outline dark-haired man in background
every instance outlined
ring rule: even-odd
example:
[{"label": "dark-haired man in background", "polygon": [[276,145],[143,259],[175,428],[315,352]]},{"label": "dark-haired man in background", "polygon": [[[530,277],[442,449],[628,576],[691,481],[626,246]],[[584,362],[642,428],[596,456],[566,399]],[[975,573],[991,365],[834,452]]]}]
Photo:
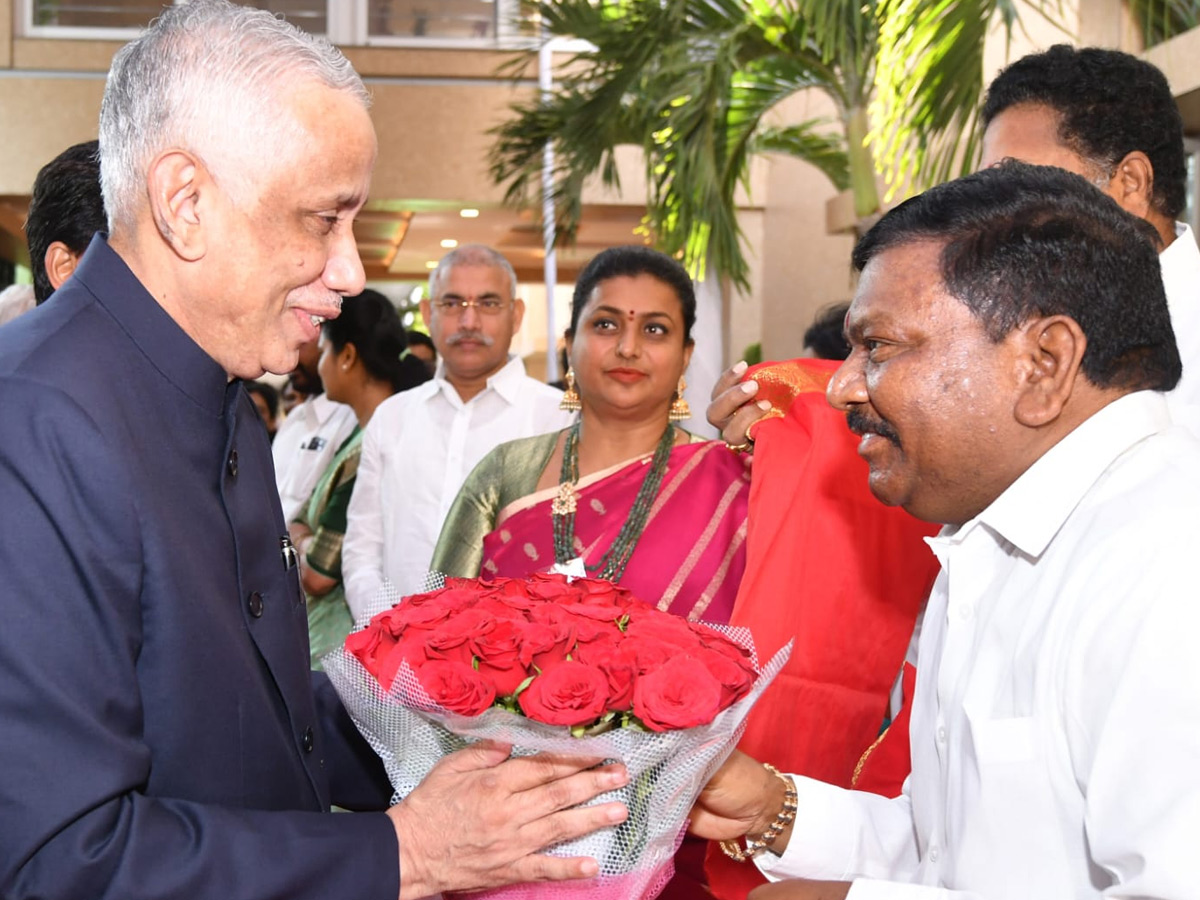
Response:
[{"label": "dark-haired man in background", "polygon": [[29,249],[36,301],[41,305],[72,273],[96,232],[107,230],[104,206],[101,191],[97,139],[71,146],[42,168],[35,179],[25,228]]},{"label": "dark-haired man in background", "polygon": [[697,833],[717,840],[759,837],[777,820],[781,833],[755,861],[771,877],[801,876],[829,881],[785,882],[757,891],[754,900],[839,897],[917,900],[1195,897],[1193,836],[1200,832],[1200,677],[1193,646],[1200,619],[1190,556],[1200,541],[1199,441],[1171,420],[1164,395],[1177,385],[1181,370],[1154,248],[1144,226],[1072,173],[1010,162],[928,191],[888,213],[860,242],[853,257],[862,278],[846,322],[852,353],[832,379],[828,394],[858,436],[875,496],[945,528],[930,543],[941,564],[920,635],[917,684],[911,719],[912,773],[900,798],[887,799],[794,776],[796,824],[783,822],[784,782],[739,753],[710,784],[691,820]]},{"label": "dark-haired man in background", "polygon": [[982,115],[984,124],[982,168],[1009,157],[1040,165],[1055,165],[1083,176],[1115,200],[1126,211],[1148,222],[1158,235],[1162,275],[1172,322],[1183,365],[1183,379],[1167,398],[1173,418],[1200,436],[1200,250],[1189,226],[1176,221],[1184,211],[1186,170],[1182,120],[1165,75],[1151,64],[1121,51],[1057,45],[1042,53],[1027,55],[1001,72],[990,85]]}]

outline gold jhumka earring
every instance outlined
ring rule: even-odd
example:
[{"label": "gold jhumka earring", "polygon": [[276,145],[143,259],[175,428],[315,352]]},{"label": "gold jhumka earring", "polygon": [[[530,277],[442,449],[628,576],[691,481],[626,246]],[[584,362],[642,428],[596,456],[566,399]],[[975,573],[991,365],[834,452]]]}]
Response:
[{"label": "gold jhumka earring", "polygon": [[581,399],[575,387],[575,379],[573,368],[569,368],[566,374],[565,379],[566,388],[560,402],[560,409],[569,412],[578,412],[581,408]]},{"label": "gold jhumka earring", "polygon": [[679,381],[675,398],[672,403],[669,411],[668,420],[673,423],[682,421],[691,417],[691,412],[690,407],[683,395],[687,385],[684,377],[682,375]]}]

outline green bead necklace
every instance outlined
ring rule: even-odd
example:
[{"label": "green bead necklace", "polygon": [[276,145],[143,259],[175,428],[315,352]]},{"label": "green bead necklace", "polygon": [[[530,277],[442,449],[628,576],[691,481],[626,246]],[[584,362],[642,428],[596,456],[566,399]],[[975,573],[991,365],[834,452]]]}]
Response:
[{"label": "green bead necklace", "polygon": [[[650,466],[627,518],[612,545],[595,565],[585,564],[586,570],[597,577],[614,582],[619,581],[637,544],[665,474],[669,457],[675,443],[675,428],[669,423],[657,446]],[[578,443],[581,423],[577,422],[567,431],[564,443],[559,492],[551,505],[556,563],[567,564],[576,556],[574,547],[577,498],[575,485],[578,480]]]}]

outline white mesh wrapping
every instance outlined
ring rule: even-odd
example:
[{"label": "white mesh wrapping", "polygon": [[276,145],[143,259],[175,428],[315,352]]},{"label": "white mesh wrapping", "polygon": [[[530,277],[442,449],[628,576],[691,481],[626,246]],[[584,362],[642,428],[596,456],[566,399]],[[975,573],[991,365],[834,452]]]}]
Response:
[{"label": "white mesh wrapping", "polygon": [[512,744],[514,756],[546,751],[623,761],[630,774],[627,787],[595,798],[591,804],[621,799],[630,811],[626,822],[545,850],[563,857],[586,856],[597,859],[600,875],[585,881],[517,885],[485,892],[488,896],[508,900],[544,900],[553,896],[594,900],[652,900],[673,874],[672,859],[685,828],[687,816],[701,789],[733,750],[743,730],[747,713],[788,659],[791,642],[760,668],[748,630],[723,626],[711,626],[748,649],[758,676],[749,694],[718,714],[711,724],[680,731],[650,732],[620,728],[598,735],[576,738],[564,727],[549,726],[496,707],[474,718],[447,712],[432,702],[406,663],[402,664],[391,689],[387,692],[354,656],[339,647],[323,659],[324,668],[361,733],[381,757],[399,801],[417,786],[441,757],[478,740],[491,739]]}]

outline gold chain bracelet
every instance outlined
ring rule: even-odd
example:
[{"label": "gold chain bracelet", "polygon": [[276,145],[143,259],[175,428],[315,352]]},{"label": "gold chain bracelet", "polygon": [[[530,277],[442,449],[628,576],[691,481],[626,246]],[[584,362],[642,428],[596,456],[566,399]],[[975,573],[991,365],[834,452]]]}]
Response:
[{"label": "gold chain bracelet", "polygon": [[738,862],[743,862],[756,856],[769,848],[788,825],[795,821],[798,803],[797,791],[792,780],[778,771],[774,766],[764,763],[766,769],[785,783],[785,798],[782,808],[765,832],[755,839],[746,835],[744,850],[736,840],[720,842],[721,849],[728,856]]}]

